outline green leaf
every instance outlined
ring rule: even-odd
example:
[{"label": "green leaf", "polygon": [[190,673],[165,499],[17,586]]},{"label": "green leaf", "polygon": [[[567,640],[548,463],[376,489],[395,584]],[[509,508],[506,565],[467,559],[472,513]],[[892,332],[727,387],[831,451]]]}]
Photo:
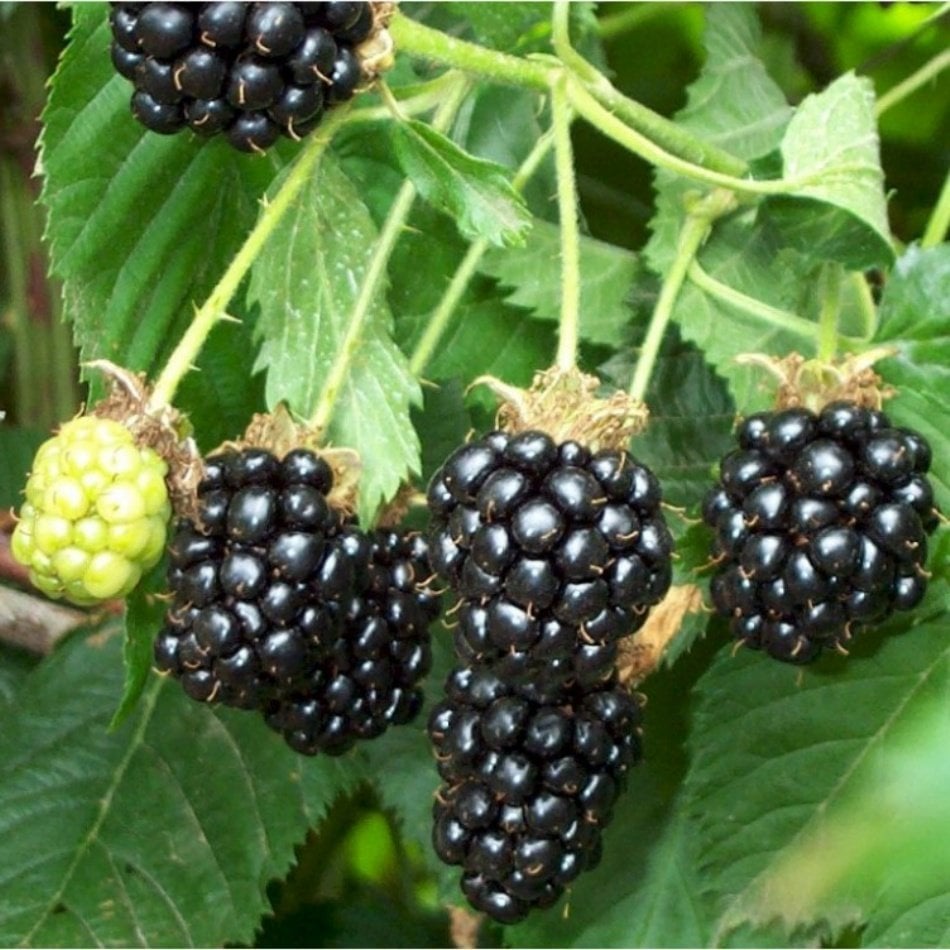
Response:
[{"label": "green leaf", "polygon": [[255,221],[257,203],[280,160],[274,152],[268,160],[238,154],[223,141],[204,142],[190,135],[160,136],[143,129],[129,114],[130,83],[115,74],[108,53],[111,36],[104,3],[73,6],[74,28],[55,77],[43,120],[40,166],[43,176],[42,200],[48,210],[48,237],[54,274],[63,279],[64,315],[72,322],[83,359],[106,358],[133,369],[157,371],[192,317],[193,306],[205,297]]},{"label": "green leaf", "polygon": [[24,650],[4,644],[0,644],[0,709],[5,710],[8,705],[13,702],[20,687],[29,672],[40,662],[38,657]]},{"label": "green leaf", "polygon": [[301,759],[256,716],[233,710],[215,712],[188,699],[176,683],[156,678],[148,686],[135,716],[116,732],[106,732],[120,683],[120,639],[114,626],[91,636],[71,638],[27,677],[0,736],[0,824],[5,840],[0,909],[0,943],[29,946],[205,946],[252,942],[259,919],[269,908],[265,888],[270,879],[285,872],[293,860],[293,848],[322,814],[332,797],[361,774],[359,760]]},{"label": "green leaf", "polygon": [[808,96],[797,109],[782,139],[783,178],[801,183],[792,195],[770,196],[765,205],[790,245],[817,261],[836,260],[853,269],[890,266],[894,258],[889,228],[874,108],[875,96],[871,80],[847,72],[819,94]]},{"label": "green leaf", "polygon": [[153,644],[157,631],[161,628],[167,605],[165,600],[155,596],[166,588],[165,575],[167,566],[163,558],[149,573],[125,601],[123,660],[125,672],[125,682],[121,700],[109,725],[110,731],[118,728],[135,708],[146,685],[153,663]]},{"label": "green leaf", "polygon": [[470,239],[484,238],[497,246],[522,244],[531,221],[521,196],[512,188],[507,171],[500,165],[468,154],[448,138],[416,119],[394,124],[392,131],[395,154],[406,175],[411,179],[423,198],[435,207],[454,218],[462,235]]},{"label": "green leaf", "polygon": [[[341,347],[376,243],[377,231],[357,191],[331,155],[323,158],[318,172],[307,185],[293,209],[283,218],[252,268],[247,297],[261,308],[255,331],[261,342],[256,368],[266,370],[266,401],[271,408],[283,400],[303,419],[312,416],[330,368],[342,357]],[[328,433],[329,443],[355,449],[361,456],[360,511],[363,521],[370,524],[381,502],[392,497],[407,474],[419,472],[419,442],[410,420],[410,406],[420,403],[420,389],[408,369],[407,361],[390,336],[393,319],[382,292],[372,303],[359,347],[338,398]]]},{"label": "green leaf", "polygon": [[950,840],[950,802],[945,792],[950,778],[950,764],[945,753],[950,737],[950,713],[941,696],[920,711],[897,741],[886,741],[863,783],[856,787],[800,838],[762,883],[749,915],[761,922],[779,918],[789,924],[807,923],[819,910],[824,916],[863,923],[867,909],[873,908],[873,919],[862,935],[862,946],[944,946],[949,936],[950,872],[943,849],[934,847],[934,842]]},{"label": "green leaf", "polygon": [[[693,759],[685,788],[705,885],[704,898],[720,919],[712,943],[718,946],[736,927],[751,922],[750,911],[771,874],[832,807],[869,781],[869,771],[884,745],[934,699],[944,700],[950,681],[950,647],[946,635],[948,592],[946,583],[934,583],[926,600],[911,614],[900,614],[875,630],[857,630],[848,659],[832,654],[804,669],[793,668],[748,650],[736,656],[726,648],[696,686],[700,700],[690,741]],[[761,939],[758,926],[752,935],[741,939]],[[875,907],[867,907],[867,917],[873,920]]]},{"label": "green leaf", "polygon": [[876,365],[884,379],[897,390],[896,396],[887,403],[886,410],[894,423],[919,429],[930,441],[935,461],[930,477],[934,484],[938,502],[945,512],[950,510],[950,474],[944,461],[950,456],[950,443],[946,423],[950,409],[950,243],[924,250],[912,245],[898,261],[888,281],[881,304],[879,328],[874,343],[897,348],[897,355]]},{"label": "green leaf", "polygon": [[[617,346],[626,339],[626,330],[632,317],[629,301],[639,270],[637,257],[632,252],[584,235],[580,242],[581,300],[580,336],[589,342]],[[528,310],[533,317],[556,323],[560,316],[560,233],[556,225],[535,218],[529,238],[523,247],[488,251],[479,269],[498,280],[507,295],[508,304]]]}]

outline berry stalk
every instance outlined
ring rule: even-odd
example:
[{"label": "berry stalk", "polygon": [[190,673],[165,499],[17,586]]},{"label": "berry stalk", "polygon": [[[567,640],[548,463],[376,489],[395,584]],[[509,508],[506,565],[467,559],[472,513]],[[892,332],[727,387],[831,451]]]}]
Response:
[{"label": "berry stalk", "polygon": [[[342,342],[338,356],[325,383],[309,424],[313,429],[324,430],[329,423],[353,360],[359,348],[373,302],[379,292],[389,259],[397,241],[404,228],[417,192],[410,180],[401,185],[376,244]],[[464,99],[468,86],[464,83],[457,86],[453,94],[446,98],[432,119],[432,127],[442,133],[449,127]]]},{"label": "berry stalk", "polygon": [[719,189],[698,200],[690,210],[680,232],[676,256],[665,277],[657,303],[651,319],[629,391],[634,400],[643,401],[667,326],[672,315],[673,308],[690,266],[716,220],[736,208],[736,197],[732,192]]},{"label": "berry stalk", "polygon": [[301,192],[339,128],[347,121],[349,110],[344,104],[330,114],[320,130],[303,147],[289,173],[272,199],[262,199],[262,210],[257,222],[231,263],[194,318],[157,379],[149,404],[150,410],[157,410],[171,403],[179,384],[192,368],[210,332],[219,321],[227,318],[227,308],[264,245]]},{"label": "berry stalk", "polygon": [[625,124],[614,112],[600,103],[592,93],[576,80],[568,84],[569,101],[579,115],[604,134],[629,151],[653,165],[683,176],[715,186],[730,189],[741,194],[756,195],[787,194],[808,183],[810,179],[786,180],[757,180],[737,177],[730,173],[724,173],[684,159],[658,145],[656,141]]},{"label": "berry stalk", "polygon": [[[410,370],[416,377],[421,376],[436,350],[448,326],[449,322],[490,244],[487,239],[481,238],[471,244],[431,317],[410,358]],[[537,142],[512,179],[512,186],[516,192],[520,193],[553,147],[554,137],[553,129],[549,129]]]},{"label": "berry stalk", "polygon": [[577,198],[572,146],[570,136],[571,112],[567,97],[565,76],[558,76],[552,87],[552,110],[561,248],[561,308],[559,328],[559,340],[556,362],[561,370],[570,370],[575,366],[579,331],[580,303],[580,257]]},{"label": "berry stalk", "polygon": [[841,287],[844,271],[842,265],[834,262],[828,262],[822,268],[819,283],[819,294],[821,302],[818,326],[818,349],[817,356],[820,361],[832,361],[838,349],[838,326],[841,302]]},{"label": "berry stalk", "polygon": [[802,337],[810,342],[815,339],[815,324],[792,312],[779,309],[746,294],[718,280],[711,275],[695,259],[690,263],[687,273],[690,282],[714,299],[764,322]]},{"label": "berry stalk", "polygon": [[885,112],[933,80],[945,69],[950,68],[950,48],[931,59],[920,68],[878,98],[874,110],[877,119]]}]

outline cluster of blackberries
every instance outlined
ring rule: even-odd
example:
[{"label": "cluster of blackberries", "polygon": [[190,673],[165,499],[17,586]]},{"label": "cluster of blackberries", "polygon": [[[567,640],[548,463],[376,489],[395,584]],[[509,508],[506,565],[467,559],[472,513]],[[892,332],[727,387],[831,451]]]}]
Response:
[{"label": "cluster of blackberries", "polygon": [[462,662],[490,667],[508,680],[593,683],[609,675],[615,664],[618,641],[642,626],[650,606],[660,601],[670,586],[672,541],[660,509],[661,489],[653,473],[624,452],[605,449],[594,454],[574,440],[558,445],[545,433],[529,431],[513,435],[495,431],[453,453],[434,477],[427,493],[432,522],[429,540],[431,564],[461,599],[454,642]]},{"label": "cluster of blackberries", "polygon": [[846,402],[833,402],[817,414],[801,408],[751,415],[737,432],[740,448],[723,457],[719,484],[706,496],[703,519],[715,530],[714,553],[721,562],[710,591],[717,611],[730,619],[734,637],[781,660],[802,663],[816,658],[824,646],[839,646],[850,637],[852,625],[879,621],[895,610],[913,608],[925,593],[927,536],[938,525],[932,488],[925,475],[932,459],[929,446],[920,433],[892,426],[885,414]]},{"label": "cluster of blackberries", "polygon": [[430,713],[429,728],[443,782],[434,806],[434,847],[442,861],[463,867],[461,887],[472,906],[504,924],[521,920],[532,907],[549,907],[582,871],[593,868],[601,858],[601,834],[630,767],[641,757],[639,730],[639,702],[611,677],[594,688],[545,684],[514,686],[486,669],[459,668],[448,676],[445,699]]},{"label": "cluster of blackberries", "polygon": [[208,459],[198,493],[198,519],[181,521],[170,544],[168,582],[173,601],[154,646],[156,667],[179,678],[187,694],[194,699],[261,711],[268,723],[298,752],[341,754],[358,739],[376,737],[390,725],[408,722],[419,710],[422,698],[419,686],[431,663],[428,627],[440,611],[436,596],[416,584],[428,572],[424,539],[385,530],[366,535],[326,503],[333,475],[325,460],[305,449],[292,450],[281,460],[261,448],[224,452]]},{"label": "cluster of blackberries", "polygon": [[351,98],[363,74],[354,49],[374,30],[373,5],[355,0],[327,0],[320,2],[113,3],[110,18],[113,37],[111,52],[114,68],[136,86],[131,102],[133,115],[150,130],[167,135],[187,127],[203,137],[224,133],[233,147],[246,152],[262,152],[282,134],[297,140],[317,127],[325,109]]},{"label": "cluster of blackberries", "polygon": [[670,586],[672,540],[660,510],[661,492],[654,474],[622,451],[592,452],[574,440],[557,444],[544,432],[528,431],[513,435],[495,431],[453,452],[434,477],[427,492],[432,521],[429,543],[431,565],[459,598],[455,645],[463,666],[449,677],[446,700],[432,714],[429,727],[444,782],[435,805],[434,846],[443,860],[463,867],[462,889],[474,907],[507,924],[520,919],[533,907],[549,907],[579,873],[598,861],[601,834],[628,767],[639,757],[638,704],[617,682],[615,671],[619,641],[639,628]]}]

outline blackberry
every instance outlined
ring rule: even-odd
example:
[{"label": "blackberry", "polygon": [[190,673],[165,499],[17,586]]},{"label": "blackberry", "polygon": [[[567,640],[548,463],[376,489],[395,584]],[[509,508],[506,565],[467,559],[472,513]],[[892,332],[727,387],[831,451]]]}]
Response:
[{"label": "blackberry", "polygon": [[[281,692],[304,684],[319,666],[342,630],[343,615],[369,559],[359,536],[325,501],[333,480],[329,465],[306,450],[293,451],[281,461],[262,449],[226,452],[209,458],[197,494],[199,518],[181,520],[169,546],[168,584],[173,600],[155,645],[156,667],[181,679],[185,692],[195,699],[254,709],[262,707]],[[301,475],[300,455],[308,464]]]},{"label": "blackberry", "polygon": [[377,737],[390,726],[411,722],[421,708],[423,697],[420,684],[432,665],[429,627],[439,615],[438,597],[419,583],[427,572],[426,541],[419,535],[379,529],[370,535],[369,563],[365,583],[357,596],[348,599],[339,635],[308,682],[271,702],[265,710],[266,720],[298,752],[311,755],[320,752],[333,755],[347,751],[357,740]]},{"label": "blackberry", "polygon": [[506,925],[521,920],[533,908],[552,905],[576,877],[599,861],[602,829],[610,822],[615,801],[625,787],[627,770],[641,758],[639,701],[610,678],[591,690],[570,686],[513,686],[486,669],[458,668],[446,680],[446,698],[432,709],[428,726],[443,783],[433,804],[433,845],[442,861],[462,868],[461,887],[472,906]]},{"label": "blackberry", "polygon": [[162,555],[171,508],[166,485],[167,463],[151,448],[139,446],[125,426],[111,419],[85,415],[63,424],[57,434],[38,448],[25,489],[26,498],[10,543],[13,558],[28,568],[31,582],[46,594],[85,606],[128,595],[137,585],[143,573],[155,565]]},{"label": "blackberry", "polygon": [[173,600],[153,649],[157,668],[178,678],[191,698],[262,712],[268,724],[298,752],[342,754],[358,739],[377,736],[391,724],[404,724],[415,716],[423,702],[419,684],[432,663],[428,629],[440,610],[436,596],[416,583],[427,571],[424,538],[384,530],[367,535],[326,503],[333,476],[327,463],[309,450],[296,449],[280,460],[266,450],[248,449],[209,457],[198,491],[198,519],[181,521],[170,544],[168,582]]},{"label": "blackberry", "polygon": [[575,678],[589,685],[609,675],[616,659],[617,642],[643,625],[650,607],[663,597],[670,585],[672,540],[660,509],[661,489],[653,473],[623,451],[607,450],[592,453],[574,440],[558,445],[543,432],[528,431],[513,435],[495,431],[455,451],[434,476],[427,491],[432,520],[429,542],[431,564],[461,598],[454,644],[463,663],[491,666],[499,675],[521,682],[539,677],[553,681]]},{"label": "blackberry", "polygon": [[932,456],[925,439],[914,431],[892,426],[886,414],[841,400],[826,405],[818,414],[801,407],[749,416],[738,429],[739,448],[721,459],[719,483],[706,495],[702,515],[715,534],[713,553],[721,562],[710,591],[718,613],[729,618],[734,637],[783,661],[802,663],[815,659],[825,647],[840,647],[850,637],[853,625],[881,621],[895,610],[909,609],[918,603],[926,588],[926,537],[938,525],[933,490],[926,476]]},{"label": "blackberry", "polygon": [[376,24],[373,3],[360,1],[343,3],[258,3],[216,2],[200,4],[164,3],[112,3],[110,18],[113,39],[110,56],[117,72],[135,85],[130,107],[135,118],[152,131],[168,135],[188,128],[205,138],[223,133],[231,145],[242,152],[263,152],[282,135],[298,140],[318,126],[325,109],[350,99],[365,76],[356,48],[370,36]]}]

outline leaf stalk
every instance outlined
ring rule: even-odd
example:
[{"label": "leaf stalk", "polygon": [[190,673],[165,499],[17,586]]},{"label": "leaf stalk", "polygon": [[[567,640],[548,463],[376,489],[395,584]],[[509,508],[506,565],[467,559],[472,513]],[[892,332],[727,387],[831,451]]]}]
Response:
[{"label": "leaf stalk", "polygon": [[719,189],[697,200],[689,210],[679,234],[676,255],[665,277],[637,363],[629,391],[632,399],[643,402],[666,330],[668,326],[678,296],[693,260],[708,236],[716,220],[736,209],[737,203],[734,193],[725,189]]},{"label": "leaf stalk", "polygon": [[[560,370],[569,370],[575,367],[579,333],[581,287],[580,282],[580,240],[578,218],[578,206],[570,129],[572,117],[566,91],[567,77],[561,74],[555,81],[552,88],[552,111],[561,251],[561,306],[559,328],[559,339],[556,362]],[[565,9],[563,3],[555,9]]]}]

